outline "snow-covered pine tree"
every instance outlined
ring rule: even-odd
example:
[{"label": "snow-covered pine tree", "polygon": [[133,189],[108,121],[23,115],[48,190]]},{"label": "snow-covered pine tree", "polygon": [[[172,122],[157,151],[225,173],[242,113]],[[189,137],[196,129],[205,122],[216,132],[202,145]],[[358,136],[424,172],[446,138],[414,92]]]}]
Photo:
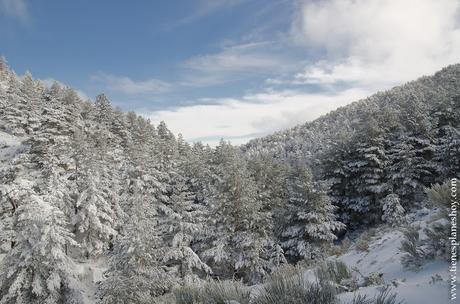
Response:
[{"label": "snow-covered pine tree", "polygon": [[97,94],[94,104],[94,111],[92,116],[93,120],[102,126],[109,128],[110,125],[111,127],[112,122],[111,118],[113,117],[113,109],[111,104],[108,98],[105,94],[99,94],[98,96]]},{"label": "snow-covered pine tree", "polygon": [[350,173],[349,181],[347,180],[348,191],[342,205],[354,216],[360,219],[363,215],[371,222],[379,220],[379,215],[382,211],[378,201],[385,196],[389,189],[385,174],[385,170],[388,164],[388,158],[386,154],[384,134],[372,112],[365,115],[360,125],[360,129],[355,138],[351,142],[353,149],[349,159],[346,161],[345,165]]},{"label": "snow-covered pine tree", "polygon": [[20,88],[21,84],[16,75],[13,72],[8,78],[6,82],[6,99],[2,103],[2,107],[1,111],[2,119],[0,122],[1,129],[5,131],[14,135],[24,135],[27,121],[25,110],[27,107],[27,101],[23,97]]},{"label": "snow-covered pine tree", "polygon": [[284,212],[288,198],[288,194],[286,181],[288,174],[288,165],[284,163],[266,150],[261,150],[247,155],[248,161],[247,165],[251,175],[254,179],[256,183],[258,198],[261,203],[261,210],[265,211],[270,217],[272,231],[270,232],[271,238],[270,242],[266,247],[267,255],[268,260],[272,263],[271,270],[275,269],[283,263],[287,262],[280,241],[280,234],[282,231]]},{"label": "snow-covered pine tree", "polygon": [[179,168],[186,181],[187,185],[194,196],[194,201],[205,206],[209,207],[212,201],[213,193],[215,193],[214,181],[216,177],[211,167],[212,150],[209,146],[205,146],[200,142],[196,142],[184,153],[180,154],[179,164]]},{"label": "snow-covered pine tree", "polygon": [[314,182],[310,169],[303,163],[299,162],[293,166],[290,176],[288,185],[289,193],[289,199],[284,211],[283,216],[284,220],[281,233],[281,245],[284,249],[286,254],[291,261],[297,261],[304,258],[309,259],[313,259],[321,257],[321,246],[331,242],[336,239],[335,233],[345,228],[345,225],[338,221],[335,213],[337,208],[333,205],[327,195],[326,188],[322,182]]},{"label": "snow-covered pine tree", "polygon": [[256,185],[249,173],[244,159],[238,150],[229,144],[222,141],[216,149],[214,161],[217,169],[218,179],[217,183],[218,192],[212,212],[216,215],[214,236],[210,241],[209,246],[203,255],[208,258],[216,270],[216,274],[228,278],[241,278],[245,281],[251,283],[260,282],[269,271],[272,264],[267,258],[268,254],[267,247],[273,245],[271,232],[272,230],[269,213],[263,210],[261,202],[258,198]]},{"label": "snow-covered pine tree", "polygon": [[282,161],[276,158],[267,151],[259,151],[248,156],[248,169],[253,177],[257,184],[259,198],[262,202],[264,210],[272,210],[276,212],[282,205],[286,201],[287,197],[285,181],[287,177],[287,172],[288,170],[287,165],[282,163]]},{"label": "snow-covered pine tree", "polygon": [[167,166],[177,155],[178,151],[177,142],[173,134],[167,127],[166,123],[162,120],[157,127],[158,143],[159,155],[157,156],[161,159],[160,164],[162,166]]},{"label": "snow-covered pine tree", "polygon": [[172,183],[168,201],[168,205],[172,212],[159,219],[159,226],[165,228],[162,238],[166,252],[163,261],[169,272],[173,274],[179,284],[195,283],[212,272],[209,266],[204,263],[198,255],[192,248],[193,243],[197,237],[203,234],[204,226],[208,214],[204,205],[195,202],[193,193],[189,190],[184,177],[177,172],[172,172]]},{"label": "snow-covered pine tree", "polygon": [[83,190],[78,197],[76,204],[77,211],[74,220],[77,240],[81,245],[87,258],[91,255],[97,255],[102,253],[109,246],[109,242],[116,233],[114,229],[114,213],[111,205],[106,198],[105,194],[99,186],[100,176],[97,171],[89,170],[87,176],[80,184]]},{"label": "snow-covered pine tree", "polygon": [[65,246],[69,244],[75,245],[72,235],[67,229],[68,224],[63,213],[51,203],[52,197],[43,197],[30,192],[27,200],[18,209],[15,218],[16,245],[0,263],[1,272],[0,277],[0,303],[5,304],[47,303],[51,304],[64,303],[83,303],[81,295],[76,284],[74,263],[65,253]]},{"label": "snow-covered pine tree", "polygon": [[21,86],[20,90],[22,99],[25,100],[25,105],[24,114],[26,118],[24,128],[26,134],[30,134],[35,131],[39,129],[40,125],[41,113],[42,102],[41,98],[43,93],[45,90],[44,86],[39,81],[35,81],[30,73],[31,72],[26,72],[21,81]]},{"label": "snow-covered pine tree", "polygon": [[34,165],[42,174],[42,185],[37,185],[45,190],[47,181],[50,176],[60,177],[54,181],[60,181],[65,185],[59,185],[66,189],[67,179],[70,174],[70,170],[73,166],[71,146],[71,138],[80,116],[72,110],[79,101],[79,98],[70,102],[66,97],[70,95],[72,90],[68,89],[63,89],[58,83],[54,83],[50,88],[42,92],[41,107],[41,111],[39,121],[40,125],[37,129],[33,129],[26,143],[30,145],[30,160]]},{"label": "snow-covered pine tree", "polygon": [[432,184],[436,179],[438,169],[434,159],[436,149],[432,139],[424,137],[420,134],[403,134],[401,137],[391,143],[392,144],[389,148],[389,158],[391,163],[388,168],[388,175],[391,182],[394,193],[398,194],[402,202],[404,208],[412,206],[416,199],[421,199],[424,195],[424,187]]},{"label": "snow-covered pine tree", "polygon": [[5,81],[9,76],[11,72],[11,71],[4,56],[0,56],[0,81]]},{"label": "snow-covered pine tree", "polygon": [[20,165],[16,166],[12,165],[1,169],[0,174],[0,246],[4,249],[8,250],[14,247],[16,243],[16,236],[14,232],[14,218],[16,217],[18,209],[31,193],[32,183],[25,179],[18,177],[26,172],[20,169]]},{"label": "snow-covered pine tree", "polygon": [[108,278],[101,284],[98,293],[99,303],[115,304],[136,303],[152,303],[152,298],[169,291],[174,281],[171,274],[162,267],[166,251],[163,244],[162,234],[159,224],[159,212],[163,204],[159,199],[165,191],[162,184],[152,175],[145,171],[145,167],[141,168],[131,165],[126,169],[124,178],[126,182],[125,196],[128,216],[123,226],[123,230],[115,244],[107,273]]},{"label": "snow-covered pine tree", "polygon": [[106,95],[99,95],[96,99],[94,106],[90,108],[82,129],[75,132],[73,150],[73,155],[75,166],[74,179],[75,215],[73,221],[75,227],[77,238],[83,245],[86,256],[100,254],[112,245],[112,240],[119,230],[123,215],[120,196],[123,188],[121,183],[122,165],[124,161],[124,150],[119,141],[114,141],[115,136],[110,130],[114,113]]},{"label": "snow-covered pine tree", "polygon": [[402,128],[397,132],[393,132],[389,141],[387,149],[390,163],[387,174],[392,185],[393,193],[398,194],[400,198],[402,206],[406,209],[425,196],[423,188],[432,184],[437,178],[439,169],[436,163],[435,152],[436,152],[435,139],[435,124],[430,118],[430,104],[426,102],[416,88],[405,91],[406,99],[400,106],[399,113]]},{"label": "snow-covered pine tree", "polygon": [[108,189],[102,174],[106,168],[103,168],[103,163],[99,162],[96,155],[97,151],[90,137],[80,132],[76,132],[74,138],[74,156],[75,168],[72,177],[74,184],[72,184],[74,204],[74,214],[72,218],[72,223],[74,227],[77,240],[81,245],[82,253],[87,257],[100,254],[108,247],[110,241],[116,233],[114,229],[115,225],[115,213],[112,205],[107,195]]},{"label": "snow-covered pine tree", "polygon": [[405,211],[403,207],[402,207],[400,203],[399,196],[396,194],[391,193],[386,196],[381,202],[383,211],[382,220],[386,223],[390,224],[392,226],[396,226],[401,224],[404,220]]},{"label": "snow-covered pine tree", "polygon": [[457,176],[460,174],[460,100],[460,96],[456,96],[450,99],[443,100],[439,105],[434,115],[437,119],[436,134],[436,160],[440,166],[438,170],[440,174],[439,182],[446,178]]},{"label": "snow-covered pine tree", "polygon": [[353,134],[346,134],[334,145],[330,147],[323,157],[324,161],[324,176],[331,183],[330,193],[334,204],[340,207],[340,211],[341,219],[347,224],[352,225],[356,225],[366,222],[372,222],[379,221],[381,216],[381,210],[379,200],[384,197],[390,188],[388,184],[385,170],[388,164],[388,158],[386,152],[386,141],[383,135],[383,130],[379,127],[378,123],[373,117],[372,113],[365,113],[364,120],[360,120],[360,126]]}]

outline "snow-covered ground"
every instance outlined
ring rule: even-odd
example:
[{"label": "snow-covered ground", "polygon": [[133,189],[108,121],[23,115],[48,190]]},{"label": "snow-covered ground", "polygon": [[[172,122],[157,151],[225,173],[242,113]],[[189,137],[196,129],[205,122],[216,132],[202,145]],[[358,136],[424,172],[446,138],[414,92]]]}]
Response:
[{"label": "snow-covered ground", "polygon": [[[435,304],[452,303],[450,300],[449,290],[448,263],[443,261],[436,260],[428,262],[418,271],[405,270],[401,263],[400,259],[403,254],[399,249],[401,242],[404,238],[402,232],[389,228],[378,233],[370,242],[368,252],[360,252],[354,249],[336,258],[344,262],[351,268],[356,267],[362,275],[367,276],[372,273],[382,273],[385,283],[392,287],[392,292],[398,293],[398,299],[403,300],[408,304]],[[414,221],[410,225],[420,226],[422,230],[432,218],[433,212],[426,212],[427,213],[415,217]],[[371,286],[359,288],[357,292],[368,295],[371,297],[376,294],[382,289],[383,285],[378,286]],[[353,292],[340,294],[339,298],[345,303],[353,299],[354,293]]]},{"label": "snow-covered ground", "polygon": [[107,261],[104,257],[99,259],[91,260],[83,262],[76,262],[77,270],[77,277],[79,278],[80,284],[78,287],[83,293],[83,299],[85,304],[91,304],[96,302],[95,296],[99,282],[103,280],[103,274],[107,269]]}]

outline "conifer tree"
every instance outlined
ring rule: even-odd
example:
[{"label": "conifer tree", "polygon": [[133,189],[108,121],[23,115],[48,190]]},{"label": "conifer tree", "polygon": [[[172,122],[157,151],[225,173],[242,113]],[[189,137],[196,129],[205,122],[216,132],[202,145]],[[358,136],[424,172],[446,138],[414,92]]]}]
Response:
[{"label": "conifer tree", "polygon": [[236,149],[227,143],[221,142],[216,149],[215,162],[218,168],[219,177],[217,194],[214,212],[217,216],[215,235],[208,248],[203,254],[210,259],[216,267],[218,275],[240,278],[250,283],[260,282],[270,270],[271,262],[267,259],[268,254],[267,247],[273,246],[271,235],[272,230],[269,213],[263,210],[257,195],[256,185],[246,168],[244,160]]},{"label": "conifer tree", "polygon": [[321,245],[329,243],[336,239],[335,233],[345,229],[345,225],[337,221],[335,212],[337,208],[332,205],[323,183],[313,181],[310,169],[304,163],[297,163],[292,171],[289,182],[289,200],[287,204],[283,215],[284,223],[281,234],[282,246],[290,259],[296,261],[303,258],[312,259],[321,257]]},{"label": "conifer tree", "polygon": [[74,266],[73,262],[65,253],[65,246],[69,244],[75,245],[72,235],[67,229],[67,224],[64,214],[46,200],[53,199],[49,197],[41,197],[35,194],[30,194],[27,201],[19,207],[15,220],[15,228],[17,244],[0,263],[0,268],[3,270],[0,275],[0,303],[38,303],[82,303],[82,299],[77,289]]},{"label": "conifer tree", "polygon": [[163,236],[163,241],[166,252],[164,258],[164,263],[175,276],[180,284],[197,282],[206,275],[212,272],[209,266],[204,263],[192,247],[193,242],[203,233],[207,213],[204,206],[194,201],[193,196],[186,184],[184,179],[179,173],[173,173],[171,192],[169,196],[168,203],[172,211],[160,221],[160,225],[167,228]]},{"label": "conifer tree", "polygon": [[404,221],[405,209],[401,206],[400,201],[398,195],[394,194],[388,194],[382,201],[382,209],[383,211],[382,220],[390,225],[395,226],[400,224]]},{"label": "conifer tree", "polygon": [[162,242],[162,231],[159,222],[159,211],[163,210],[163,204],[158,199],[164,191],[163,186],[155,177],[135,167],[131,167],[125,171],[127,183],[126,193],[127,206],[130,206],[122,233],[115,244],[106,280],[101,285],[98,293],[99,303],[151,303],[153,297],[160,295],[170,290],[173,283],[173,277],[162,267],[166,251]]}]

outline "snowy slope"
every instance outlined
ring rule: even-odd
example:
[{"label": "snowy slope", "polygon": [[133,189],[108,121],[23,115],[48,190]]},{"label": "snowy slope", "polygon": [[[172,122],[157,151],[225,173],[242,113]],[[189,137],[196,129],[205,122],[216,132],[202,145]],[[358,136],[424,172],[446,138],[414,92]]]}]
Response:
[{"label": "snowy slope", "polygon": [[[350,268],[356,267],[362,275],[366,276],[372,273],[383,273],[385,284],[389,284],[392,288],[392,291],[398,293],[398,299],[403,300],[408,304],[430,304],[435,303],[439,304],[450,303],[448,277],[448,262],[435,260],[427,263],[417,272],[405,270],[401,264],[400,259],[403,254],[400,252],[399,248],[404,237],[401,232],[393,229],[387,229],[386,231],[382,231],[371,241],[368,252],[360,252],[352,250],[338,257],[338,259],[346,263]],[[383,286],[370,286],[361,288],[357,292],[371,296],[379,292]],[[416,219],[412,224],[423,228],[432,216],[432,212]],[[343,293],[338,297],[346,303],[353,299],[353,293]]]},{"label": "snowy slope", "polygon": [[77,270],[77,276],[79,279],[79,284],[78,288],[82,291],[84,303],[87,304],[95,303],[96,301],[95,297],[97,289],[99,283],[104,280],[103,274],[107,269],[107,258],[100,258],[98,259],[91,259],[87,261],[81,262],[76,262]]}]

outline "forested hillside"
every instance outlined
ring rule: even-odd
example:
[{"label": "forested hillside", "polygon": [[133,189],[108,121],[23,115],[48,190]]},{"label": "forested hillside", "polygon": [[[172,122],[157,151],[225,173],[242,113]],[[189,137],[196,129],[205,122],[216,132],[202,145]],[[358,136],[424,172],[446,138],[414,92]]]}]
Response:
[{"label": "forested hillside", "polygon": [[447,67],[430,77],[424,77],[391,90],[379,93],[336,110],[312,122],[262,138],[256,139],[242,147],[247,155],[267,154],[274,158],[291,165],[301,161],[309,166],[317,180],[325,180],[329,182],[329,192],[334,204],[340,207],[340,216],[347,225],[352,226],[364,222],[378,223],[383,215],[385,202],[399,200],[404,208],[412,208],[414,202],[423,200],[425,187],[458,175],[460,167],[460,64]]},{"label": "forested hillside", "polygon": [[74,90],[56,83],[49,87],[29,73],[19,77],[1,59],[0,71],[0,303],[81,303],[86,301],[77,268],[79,264],[100,259],[108,262],[103,278],[95,284],[97,290],[92,299],[99,303],[148,303],[180,286],[200,283],[211,278],[223,280],[236,279],[247,285],[259,284],[282,264],[306,261],[312,263],[325,259],[334,245],[347,235],[361,228],[383,224],[397,225],[411,209],[416,209],[426,197],[425,188],[453,177],[460,172],[460,65],[450,66],[435,74],[354,103],[304,125],[253,141],[239,148],[223,141],[216,147],[187,142],[172,133],[163,121],[156,124],[132,112],[125,113],[113,107],[105,94],[98,95],[93,102],[80,99]]}]

